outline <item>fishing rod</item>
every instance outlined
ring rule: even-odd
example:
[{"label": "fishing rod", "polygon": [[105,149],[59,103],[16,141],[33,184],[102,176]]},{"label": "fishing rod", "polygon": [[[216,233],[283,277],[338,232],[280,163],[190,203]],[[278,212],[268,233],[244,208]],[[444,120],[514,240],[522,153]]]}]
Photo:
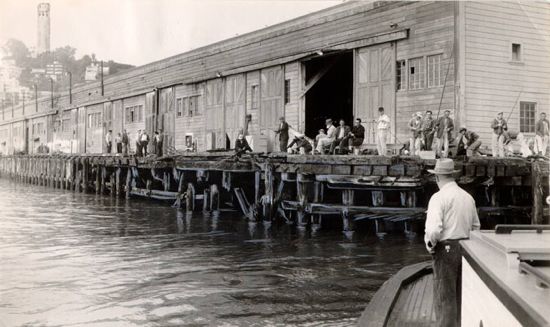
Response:
[{"label": "fishing rod", "polygon": [[450,68],[451,60],[453,58],[454,52],[454,40],[453,42],[450,55],[444,80],[444,83],[440,99],[437,114],[435,120],[437,120],[439,116],[442,103],[444,94],[446,88],[446,84]]},{"label": "fishing rod", "polygon": [[511,116],[511,115],[515,109],[516,106],[521,95],[523,91],[522,89],[518,94],[518,96],[517,96],[513,106],[506,120],[506,122],[508,122]]}]

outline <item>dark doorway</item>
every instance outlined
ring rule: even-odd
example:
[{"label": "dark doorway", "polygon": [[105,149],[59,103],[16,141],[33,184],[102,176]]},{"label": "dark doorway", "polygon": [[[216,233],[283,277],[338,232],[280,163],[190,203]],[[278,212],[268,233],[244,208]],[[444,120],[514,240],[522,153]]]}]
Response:
[{"label": "dark doorway", "polygon": [[309,60],[304,63],[306,68],[306,85],[318,78],[323,73],[322,77],[306,92],[306,134],[310,137],[315,137],[319,129],[325,127],[325,120],[331,117],[337,126],[339,119],[344,119],[348,125],[352,126],[353,112],[353,52],[349,52],[334,54],[326,54],[320,57]]}]

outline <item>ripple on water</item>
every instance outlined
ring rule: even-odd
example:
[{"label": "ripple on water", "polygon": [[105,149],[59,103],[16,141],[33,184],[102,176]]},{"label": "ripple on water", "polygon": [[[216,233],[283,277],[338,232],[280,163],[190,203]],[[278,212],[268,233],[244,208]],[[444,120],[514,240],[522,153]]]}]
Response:
[{"label": "ripple on water", "polygon": [[351,241],[338,231],[316,231],[314,235],[287,225],[248,223],[235,211],[225,211],[218,214],[186,214],[159,202],[119,199],[15,184],[0,178],[0,326],[273,326],[352,326],[372,295],[385,280],[403,266],[428,259],[421,240],[411,241],[404,238],[387,236],[383,241],[357,232]]}]

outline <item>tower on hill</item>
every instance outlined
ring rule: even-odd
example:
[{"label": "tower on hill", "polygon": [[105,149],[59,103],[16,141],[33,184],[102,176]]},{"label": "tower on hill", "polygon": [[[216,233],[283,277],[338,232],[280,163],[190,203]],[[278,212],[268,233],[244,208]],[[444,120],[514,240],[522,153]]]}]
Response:
[{"label": "tower on hill", "polygon": [[36,53],[39,54],[50,51],[50,3],[39,3],[37,9],[38,16],[37,25],[37,40]]}]

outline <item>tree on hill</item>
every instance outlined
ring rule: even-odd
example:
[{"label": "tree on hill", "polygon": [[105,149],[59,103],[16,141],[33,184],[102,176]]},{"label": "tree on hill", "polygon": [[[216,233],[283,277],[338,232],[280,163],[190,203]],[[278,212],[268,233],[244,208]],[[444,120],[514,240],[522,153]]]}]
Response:
[{"label": "tree on hill", "polygon": [[[67,46],[57,48],[50,52],[41,53],[36,57],[32,57],[28,48],[22,41],[15,39],[9,39],[2,47],[3,52],[7,55],[14,58],[16,65],[23,69],[19,79],[20,84],[28,87],[32,87],[36,84],[39,91],[49,91],[51,86],[49,78],[44,76],[35,76],[31,73],[32,69],[45,69],[47,64],[57,61],[63,65],[65,72],[72,72],[72,83],[74,84],[85,82],[85,75],[86,67],[96,60],[95,54],[88,55],[88,54],[83,55],[80,59],[76,59],[76,48],[66,45]],[[134,67],[131,65],[119,63],[109,60],[103,65],[110,68],[110,75]],[[67,76],[63,76],[60,80],[54,83],[54,91],[68,86],[69,81]]]}]

